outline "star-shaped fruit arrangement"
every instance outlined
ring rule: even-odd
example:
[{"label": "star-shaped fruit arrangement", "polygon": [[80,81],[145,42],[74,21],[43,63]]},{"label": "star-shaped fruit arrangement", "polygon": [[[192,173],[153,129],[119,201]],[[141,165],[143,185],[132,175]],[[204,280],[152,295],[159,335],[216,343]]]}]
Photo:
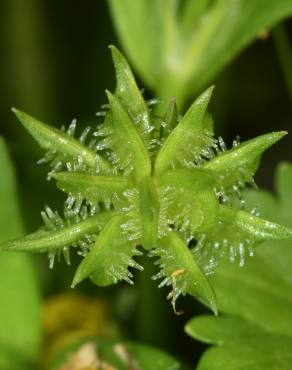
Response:
[{"label": "star-shaped fruit arrangement", "polygon": [[21,123],[47,153],[40,162],[49,162],[52,167],[49,177],[55,179],[59,188],[68,194],[62,217],[47,206],[42,213],[44,224],[38,231],[20,239],[7,242],[0,246],[2,250],[39,252],[48,251],[51,268],[56,256],[64,255],[66,262],[70,263],[69,252],[72,248],[83,258],[75,274],[72,287],[89,277],[98,286],[106,286],[123,280],[133,285],[132,269],[144,270],[136,258],[144,252],[152,258],[158,270],[152,279],[159,280],[159,287],[170,286],[170,292],[168,296],[175,308],[175,300],[181,295],[189,294],[195,297],[216,312],[216,298],[208,277],[214,270],[217,263],[224,257],[243,266],[247,256],[254,254],[254,247],[263,241],[274,239],[292,239],[292,229],[259,218],[256,211],[245,212],[242,192],[254,184],[253,176],[258,167],[262,153],[284,136],[287,132],[273,132],[242,143],[235,139],[232,149],[227,149],[222,138],[215,139],[213,135],[213,119],[206,110],[214,87],[209,88],[198,97],[183,116],[178,114],[174,98],[170,102],[164,115],[158,115],[152,101],[146,101],[138,88],[128,63],[118,50],[112,46],[111,50],[116,73],[117,85],[114,95],[107,90],[108,103],[98,115],[104,115],[104,122],[96,127],[87,127],[77,139],[76,134],[76,121],[72,122],[67,130],[53,128],[18,110],[12,109]]}]

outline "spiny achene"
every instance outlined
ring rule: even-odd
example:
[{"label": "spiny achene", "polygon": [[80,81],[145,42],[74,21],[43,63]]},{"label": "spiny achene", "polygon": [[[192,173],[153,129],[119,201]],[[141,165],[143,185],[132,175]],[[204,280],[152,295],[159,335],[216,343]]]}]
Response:
[{"label": "spiny achene", "polygon": [[67,130],[53,128],[20,111],[13,109],[19,120],[47,153],[40,162],[50,162],[52,169],[48,176],[55,179],[59,188],[68,194],[64,209],[64,218],[47,206],[42,214],[44,225],[34,233],[17,240],[4,243],[0,247],[4,250],[29,251],[35,252],[48,251],[51,268],[55,257],[63,253],[66,261],[70,264],[69,249],[74,247],[83,258],[75,274],[72,287],[88,277],[97,285],[104,286],[123,280],[133,285],[131,268],[144,269],[134,258],[146,250],[148,257],[154,257],[158,270],[153,280],[161,280],[159,287],[170,286],[171,290],[168,296],[175,309],[175,302],[178,297],[187,293],[196,297],[216,313],[217,309],[215,295],[207,276],[213,272],[220,258],[224,256],[243,265],[246,256],[253,255],[254,247],[262,241],[274,239],[292,239],[292,229],[259,218],[257,214],[245,211],[241,192],[254,183],[253,176],[258,167],[262,153],[284,136],[287,132],[274,132],[240,143],[236,140],[228,151],[222,139],[215,139],[213,135],[213,119],[206,110],[214,87],[206,90],[195,100],[183,117],[178,114],[175,99],[171,100],[164,116],[157,116],[151,104],[144,100],[126,60],[113,45],[111,49],[116,74],[117,86],[114,94],[107,91],[108,103],[98,115],[104,115],[104,122],[96,128],[87,127],[78,139],[74,138],[76,122],[72,122]]}]

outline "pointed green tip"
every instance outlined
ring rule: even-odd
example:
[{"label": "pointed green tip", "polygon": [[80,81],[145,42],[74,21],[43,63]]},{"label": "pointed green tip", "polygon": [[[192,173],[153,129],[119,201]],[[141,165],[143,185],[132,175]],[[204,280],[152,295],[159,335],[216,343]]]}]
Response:
[{"label": "pointed green tip", "polygon": [[108,45],[108,47],[111,51],[112,52],[120,53],[116,46],[112,44]]},{"label": "pointed green tip", "polygon": [[213,312],[215,316],[218,316],[218,312],[217,299],[215,291],[213,286],[209,280],[206,276],[204,276],[206,283],[204,289],[199,292],[199,295],[196,295],[197,299],[203,304],[207,307]]},{"label": "pointed green tip", "polygon": [[61,180],[68,176],[68,172],[64,172],[60,171],[62,172],[49,172],[48,175],[49,178],[52,178],[56,180]]},{"label": "pointed green tip", "polygon": [[115,67],[115,68],[117,74],[118,71],[121,67],[124,68],[126,67],[130,69],[130,68],[127,61],[124,56],[118,49],[118,48],[113,45],[109,45],[109,48],[111,52],[113,62]]},{"label": "pointed green tip", "polygon": [[219,314],[218,309],[216,304],[212,309],[213,312],[216,317],[218,317]]},{"label": "pointed green tip", "polygon": [[211,96],[215,88],[215,85],[212,85],[206,89],[202,94],[202,95],[205,94]]},{"label": "pointed green tip", "polygon": [[[16,116],[20,123],[29,131],[32,126],[36,126],[38,122],[35,118],[24,112],[14,107],[12,107],[11,110]],[[33,136],[32,132],[31,133]]]},{"label": "pointed green tip", "polygon": [[278,131],[280,132],[275,132],[274,134],[276,138],[276,141],[280,140],[280,139],[288,134],[288,132],[286,131]]},{"label": "pointed green tip", "polygon": [[71,284],[71,288],[73,289],[83,280],[78,277],[78,275],[79,275],[77,270],[73,278],[73,280]]},{"label": "pointed green tip", "polygon": [[203,304],[210,308],[212,312],[213,312],[215,316],[218,316],[218,310],[216,298],[214,291],[211,293],[213,293],[211,299],[209,296],[207,301],[203,300],[202,301]]},{"label": "pointed green tip", "polygon": [[[280,140],[289,133],[286,131],[277,131],[279,132],[274,132],[266,134],[263,135],[258,138],[261,138],[266,139],[266,148],[267,148],[278,142]],[[255,139],[257,139],[256,137]]]},{"label": "pointed green tip", "polygon": [[47,177],[51,179],[52,178],[57,180],[58,178],[58,173],[54,172],[49,172],[47,176],[49,176]]},{"label": "pointed green tip", "polygon": [[12,107],[11,110],[16,116],[19,120],[20,121],[22,122],[23,117],[26,115],[23,111],[16,109],[18,108]]},{"label": "pointed green tip", "polygon": [[[268,147],[276,143],[280,140],[289,133],[286,131],[279,131],[277,132],[273,132],[266,134],[260,136],[259,138],[266,138],[266,142],[267,146]],[[257,139],[256,137],[255,139]]]},{"label": "pointed green tip", "polygon": [[114,63],[118,61],[119,60],[123,60],[124,63],[127,63],[125,58],[123,54],[121,53],[117,47],[111,44],[111,45],[108,46],[109,50],[110,49]]},{"label": "pointed green tip", "polygon": [[197,99],[195,100],[195,104],[198,105],[204,105],[206,108],[212,96],[215,85],[211,85],[211,86],[201,93]]},{"label": "pointed green tip", "polygon": [[59,187],[62,191],[66,191],[61,187],[60,182],[61,182],[65,180],[66,182],[66,177],[68,174],[68,172],[49,172],[47,176],[48,179],[52,179],[56,180],[57,187]]},{"label": "pointed green tip", "polygon": [[110,91],[106,89],[105,92],[109,101],[110,104],[112,104],[115,99],[115,97]]}]

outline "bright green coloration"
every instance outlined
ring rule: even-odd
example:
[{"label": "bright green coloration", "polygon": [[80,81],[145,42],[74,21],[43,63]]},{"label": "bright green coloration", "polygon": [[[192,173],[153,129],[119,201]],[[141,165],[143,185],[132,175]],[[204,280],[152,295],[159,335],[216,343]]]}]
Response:
[{"label": "bright green coloration", "polygon": [[[258,249],[256,254],[242,270],[226,261],[222,261],[213,280],[214,287],[218,300],[218,309],[227,315],[214,320],[212,316],[203,316],[195,318],[187,324],[186,330],[192,337],[215,346],[205,352],[198,367],[199,370],[212,369],[221,370],[246,369],[254,370],[279,369],[284,370],[292,368],[292,302],[291,297],[292,281],[291,276],[292,250],[290,241],[271,241],[264,243],[263,248]],[[277,197],[266,191],[252,191],[246,197],[249,204],[258,205],[261,214],[268,219],[292,226],[292,164],[284,163],[277,168],[276,181]]]},{"label": "bright green coloration", "polygon": [[189,97],[195,94],[212,82],[215,76],[249,44],[257,38],[262,31],[267,31],[277,23],[292,14],[292,2],[288,0],[178,0],[138,0],[134,5],[132,0],[108,0],[117,33],[131,61],[139,73],[146,85],[155,91],[156,95],[166,103],[171,96],[176,96],[179,108],[183,107]]},{"label": "bright green coloration", "polygon": [[196,157],[200,158],[201,154],[210,147],[215,146],[212,137],[212,128],[205,125],[206,110],[212,94],[213,86],[207,90],[198,98],[195,101],[181,120],[179,125],[176,126],[167,138],[164,144],[161,148],[157,156],[155,163],[155,171],[158,175],[169,168],[171,168],[186,164],[189,160],[191,167],[193,162]]},{"label": "bright green coloration", "polygon": [[157,241],[159,221],[160,206],[158,196],[155,185],[151,177],[146,177],[140,181],[139,188],[139,206],[141,229],[141,243],[145,249],[150,250],[155,245],[157,245]]},{"label": "bright green coloration", "polygon": [[[24,370],[33,368],[32,363],[35,362],[39,352],[41,339],[41,311],[39,289],[37,282],[37,278],[32,263],[31,256],[20,253],[13,254],[1,251],[0,254],[0,295],[1,299],[0,310],[0,369],[11,370]],[[3,242],[11,238],[19,237],[23,232],[23,226],[21,220],[17,197],[16,186],[13,167],[6,147],[2,138],[0,138],[0,166],[1,170],[0,187],[0,241]]]},{"label": "bright green coloration", "polygon": [[223,317],[201,316],[190,321],[186,327],[186,331],[190,336],[208,344],[212,344],[216,346],[208,351],[202,356],[197,370],[256,370],[286,370],[292,368],[292,356],[291,352],[292,344],[292,339],[283,335],[269,332],[260,326],[247,320],[235,317]]},{"label": "bright green coloration", "polygon": [[205,169],[216,171],[217,174],[216,179],[216,185],[219,189],[222,185],[226,191],[235,190],[231,188],[235,185],[233,184],[251,182],[254,174],[259,166],[261,154],[272,145],[281,139],[287,132],[277,132],[275,133],[263,135],[247,141],[238,147],[237,146],[230,150],[215,158],[214,158],[204,165]]},{"label": "bright green coloration", "polygon": [[[44,211],[42,214],[46,227],[15,241],[9,241],[5,243],[5,250],[16,250],[36,252],[41,252],[49,250],[59,249],[66,245],[70,245],[77,240],[80,240],[89,234],[91,234],[98,230],[107,223],[108,220],[115,215],[115,212],[106,211],[87,218],[76,221],[71,225],[69,220],[67,226],[60,217],[59,218],[57,213],[54,213],[46,206],[46,214]],[[55,219],[55,223],[51,221]]]},{"label": "bright green coloration", "polygon": [[217,306],[213,289],[203,273],[193,258],[192,253],[185,245],[184,241],[176,233],[171,231],[164,237],[158,241],[158,248],[154,252],[154,256],[159,255],[160,260],[161,270],[155,278],[165,277],[160,286],[171,283],[173,285],[173,289],[167,298],[171,298],[174,309],[175,309],[175,301],[181,293],[181,291],[185,291],[189,294],[198,297],[213,310],[214,313],[217,313]]},{"label": "bright green coloration", "polygon": [[101,169],[107,169],[107,163],[91,149],[82,145],[82,140],[77,140],[72,137],[70,133],[68,134],[47,125],[42,122],[35,119],[32,121],[29,115],[14,108],[12,110],[28,131],[35,139],[42,148],[48,151],[46,155],[46,161],[52,160],[52,165],[62,162],[66,163],[70,162],[72,167],[79,165],[73,161],[77,158],[90,170],[96,171],[96,168],[100,166]]},{"label": "bright green coloration", "polygon": [[[132,258],[132,256],[138,253],[135,250],[135,243],[132,241],[128,241],[122,232],[121,226],[125,220],[125,216],[120,215],[112,218],[101,231],[95,244],[93,245],[85,259],[80,264],[75,274],[73,282],[73,287],[86,278],[90,276],[93,281],[98,285],[104,286],[116,283],[120,280],[124,280],[132,284],[131,277],[127,270],[128,266],[142,268]],[[95,264],[97,260],[99,264]],[[106,270],[108,273],[105,274]]]},{"label": "bright green coloration", "polygon": [[[48,150],[45,161],[51,161],[53,169],[49,176],[56,178],[58,187],[69,195],[64,207],[64,219],[46,207],[46,211],[42,213],[45,225],[41,230],[22,239],[2,244],[1,249],[42,251],[48,250],[52,267],[55,254],[63,253],[69,263],[69,247],[76,247],[84,258],[77,270],[73,282],[73,286],[88,277],[98,285],[108,285],[123,280],[132,284],[132,274],[127,268],[144,269],[134,259],[142,247],[152,256],[157,258],[158,272],[152,279],[163,279],[159,286],[170,286],[172,290],[168,296],[175,308],[176,298],[187,293],[196,297],[216,313],[216,298],[207,276],[214,271],[215,266],[223,255],[228,255],[231,261],[239,261],[240,265],[244,264],[246,255],[253,253],[253,248],[259,241],[279,239],[292,239],[292,230],[284,226],[265,221],[233,206],[232,198],[236,195],[241,199],[240,191],[245,190],[247,184],[251,184],[262,154],[267,148],[282,138],[285,132],[267,134],[241,144],[235,140],[233,149],[227,150],[222,139],[216,140],[213,135],[213,122],[207,108],[213,89],[209,88],[198,97],[183,117],[178,118],[174,101],[170,101],[169,110],[161,117],[154,116],[145,102],[137,86],[128,63],[115,47],[111,47],[117,78],[117,88],[115,94],[107,93],[109,104],[103,124],[88,138],[90,128],[86,128],[78,140],[74,138],[75,122],[71,124],[67,132],[54,129],[21,112],[14,110],[20,120],[42,147]],[[58,172],[66,167],[68,171]]]}]

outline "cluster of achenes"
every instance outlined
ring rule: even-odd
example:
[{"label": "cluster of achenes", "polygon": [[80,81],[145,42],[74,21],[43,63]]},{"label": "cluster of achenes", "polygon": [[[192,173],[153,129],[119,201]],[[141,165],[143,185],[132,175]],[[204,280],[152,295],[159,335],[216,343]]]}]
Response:
[{"label": "cluster of achenes", "polygon": [[270,239],[292,239],[292,229],[260,219],[256,214],[244,211],[243,201],[233,201],[248,184],[253,184],[253,176],[259,164],[261,155],[265,150],[284,136],[285,132],[270,133],[240,144],[236,140],[232,149],[227,150],[222,139],[216,140],[213,136],[213,119],[206,111],[213,89],[209,88],[197,98],[183,117],[178,116],[174,100],[170,102],[164,116],[157,117],[143,97],[137,86],[128,63],[115,47],[111,47],[116,72],[117,86],[114,94],[107,91],[109,104],[105,106],[105,118],[103,124],[94,129],[87,127],[78,139],[74,139],[76,123],[72,122],[67,131],[53,128],[18,110],[13,109],[19,120],[47,153],[42,161],[51,163],[52,169],[48,176],[56,179],[58,187],[68,194],[63,218],[48,207],[41,213],[45,224],[38,231],[21,239],[8,242],[0,246],[4,250],[48,251],[51,267],[55,256],[63,255],[69,264],[69,249],[74,247],[83,258],[74,276],[73,286],[88,277],[97,285],[104,286],[124,280],[131,284],[133,275],[128,268],[144,269],[134,258],[146,250],[149,257],[154,257],[158,270],[153,279],[162,279],[158,287],[171,286],[171,291],[168,296],[174,304],[179,295],[192,294],[216,312],[216,302],[213,290],[207,277],[213,270],[219,258],[225,256],[243,266],[245,257],[253,254],[253,249],[259,242]]}]

